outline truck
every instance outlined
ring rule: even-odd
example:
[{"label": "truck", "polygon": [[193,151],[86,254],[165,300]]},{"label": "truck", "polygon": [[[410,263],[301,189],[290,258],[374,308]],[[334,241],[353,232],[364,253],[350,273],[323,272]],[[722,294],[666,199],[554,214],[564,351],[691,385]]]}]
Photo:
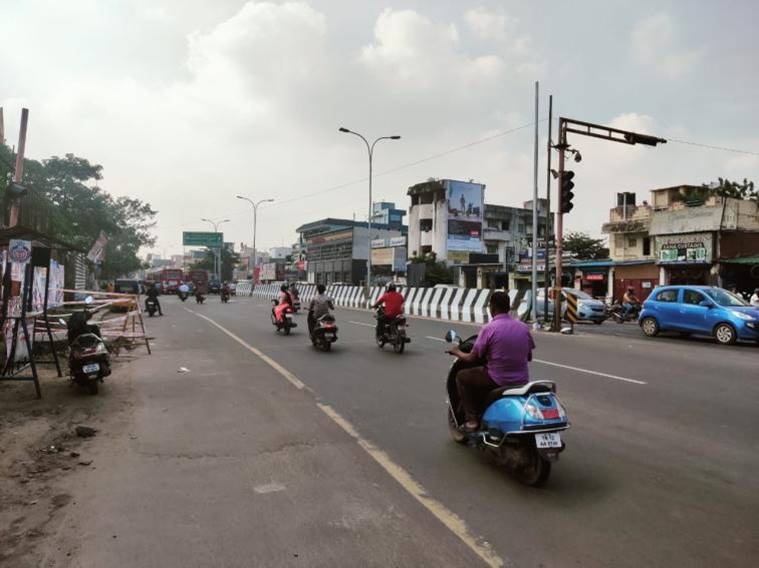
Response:
[{"label": "truck", "polygon": [[209,274],[207,270],[203,269],[193,269],[188,272],[187,278],[192,284],[195,291],[204,294],[208,294],[208,290]]}]

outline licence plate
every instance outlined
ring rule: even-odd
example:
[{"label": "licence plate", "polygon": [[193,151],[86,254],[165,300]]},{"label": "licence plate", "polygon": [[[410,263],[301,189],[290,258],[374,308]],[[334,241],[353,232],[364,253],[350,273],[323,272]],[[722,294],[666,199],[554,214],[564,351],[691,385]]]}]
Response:
[{"label": "licence plate", "polygon": [[88,364],[83,366],[83,369],[82,367],[84,373],[92,373],[100,371],[100,367],[99,363],[91,363],[93,364]]},{"label": "licence plate", "polygon": [[332,333],[328,333],[324,335],[325,339],[330,340],[334,339],[335,337],[336,336]]},{"label": "licence plate", "polygon": [[535,435],[536,444],[537,448],[560,448],[562,444],[559,432],[551,432],[549,433],[539,433]]}]

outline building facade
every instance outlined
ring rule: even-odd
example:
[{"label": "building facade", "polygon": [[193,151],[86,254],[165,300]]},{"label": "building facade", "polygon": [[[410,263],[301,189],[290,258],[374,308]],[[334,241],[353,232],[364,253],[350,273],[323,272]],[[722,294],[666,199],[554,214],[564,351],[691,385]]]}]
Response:
[{"label": "building facade", "polygon": [[405,210],[396,208],[395,203],[394,202],[381,202],[373,203],[372,213],[372,224],[377,224],[385,226],[390,229],[399,230],[403,227],[403,219],[406,214]]}]

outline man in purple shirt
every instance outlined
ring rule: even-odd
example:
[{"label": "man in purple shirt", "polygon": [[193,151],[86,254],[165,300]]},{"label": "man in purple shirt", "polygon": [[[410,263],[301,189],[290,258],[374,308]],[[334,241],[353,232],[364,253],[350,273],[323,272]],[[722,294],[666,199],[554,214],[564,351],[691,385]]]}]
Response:
[{"label": "man in purple shirt", "polygon": [[503,386],[516,387],[526,384],[529,380],[528,361],[532,360],[532,351],[535,345],[527,325],[509,316],[510,302],[507,292],[494,292],[490,299],[490,308],[493,318],[490,322],[481,328],[478,338],[471,352],[465,354],[456,345],[449,352],[466,363],[475,364],[481,361],[484,365],[462,369],[456,376],[458,390],[466,415],[465,431],[476,431],[479,426],[479,417],[484,410],[483,403],[489,392]]}]

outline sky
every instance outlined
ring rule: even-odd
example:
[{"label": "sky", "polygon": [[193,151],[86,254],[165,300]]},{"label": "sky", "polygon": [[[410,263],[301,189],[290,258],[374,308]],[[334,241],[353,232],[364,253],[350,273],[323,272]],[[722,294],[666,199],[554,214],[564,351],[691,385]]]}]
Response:
[{"label": "sky", "polygon": [[[407,187],[432,177],[484,182],[486,203],[522,205],[533,193],[534,83],[540,81],[539,191],[545,193],[548,94],[554,94],[554,114],[670,138],[658,148],[628,146],[574,136],[568,141],[583,153],[583,161],[575,165],[575,209],[566,217],[565,228],[598,234],[618,191],[634,191],[644,200],[649,189],[678,184],[701,184],[721,178],[759,180],[759,67],[754,37],[759,5],[753,1],[690,2],[594,0],[571,2],[429,0],[425,1],[341,0],[263,1],[219,0],[1,0],[0,31],[4,46],[0,62],[0,105],[4,108],[7,144],[16,144],[20,108],[30,108],[27,156],[38,159],[72,152],[104,167],[102,187],[115,195],[128,195],[148,201],[158,210],[155,253],[180,253],[182,230],[208,230],[202,218],[231,220],[222,226],[227,242],[252,242],[252,209],[235,194],[276,202],[260,206],[258,220],[259,249],[293,243],[298,225],[327,216],[365,219],[368,207],[368,154],[360,139],[337,131],[341,125],[370,137],[401,135],[401,140],[378,142],[374,161],[374,198],[408,208]],[[745,151],[731,152],[678,143],[674,139]]]}]

